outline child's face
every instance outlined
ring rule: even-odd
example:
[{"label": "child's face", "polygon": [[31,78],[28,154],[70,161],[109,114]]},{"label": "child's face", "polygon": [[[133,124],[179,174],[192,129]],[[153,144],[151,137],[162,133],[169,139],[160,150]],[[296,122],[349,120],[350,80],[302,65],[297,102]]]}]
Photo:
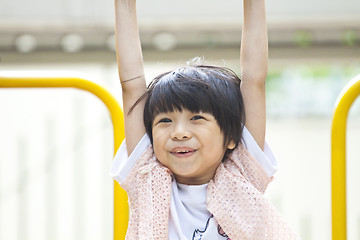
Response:
[{"label": "child's face", "polygon": [[[216,120],[212,114],[200,112],[201,113],[194,113],[184,108],[182,112],[178,111],[157,114],[154,120],[152,130],[154,151],[159,161],[170,169],[175,176],[177,181],[184,184],[193,185],[208,183],[213,177],[217,168],[221,162],[227,148],[224,145],[224,136]],[[230,148],[235,145],[230,143]]]}]

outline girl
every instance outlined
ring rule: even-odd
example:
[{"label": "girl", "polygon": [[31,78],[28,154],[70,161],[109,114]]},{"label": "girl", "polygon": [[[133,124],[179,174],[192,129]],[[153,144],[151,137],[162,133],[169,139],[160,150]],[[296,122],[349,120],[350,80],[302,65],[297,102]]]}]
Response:
[{"label": "girl", "polygon": [[265,81],[267,73],[267,37],[264,0],[244,0],[244,20],[242,38],[241,57],[242,81],[229,69],[198,64],[191,64],[160,75],[147,88],[145,82],[142,55],[136,17],[136,0],[115,0],[116,19],[117,53],[120,80],[122,85],[126,140],[118,150],[111,171],[112,175],[129,194],[131,212],[127,239],[195,239],[199,240],[222,239],[299,239],[263,194],[265,189],[276,169],[276,161],[265,141]]}]

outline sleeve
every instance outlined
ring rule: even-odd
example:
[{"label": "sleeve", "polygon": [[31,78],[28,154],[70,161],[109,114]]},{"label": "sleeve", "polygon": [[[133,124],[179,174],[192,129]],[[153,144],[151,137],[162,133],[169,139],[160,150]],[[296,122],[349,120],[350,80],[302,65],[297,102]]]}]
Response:
[{"label": "sleeve", "polygon": [[261,149],[256,142],[249,131],[244,126],[242,143],[252,156],[260,163],[264,170],[268,175],[270,177],[272,177],[278,169],[278,164],[276,159],[267,142],[265,142],[264,149],[264,150]]},{"label": "sleeve", "polygon": [[110,173],[111,177],[112,177],[121,184],[125,181],[126,177],[128,176],[132,169],[145,151],[150,145],[150,140],[147,134],[146,133],[138,143],[135,148],[132,152],[130,156],[128,156],[126,144],[126,141],[124,140],[115,155],[112,166],[111,167]]}]

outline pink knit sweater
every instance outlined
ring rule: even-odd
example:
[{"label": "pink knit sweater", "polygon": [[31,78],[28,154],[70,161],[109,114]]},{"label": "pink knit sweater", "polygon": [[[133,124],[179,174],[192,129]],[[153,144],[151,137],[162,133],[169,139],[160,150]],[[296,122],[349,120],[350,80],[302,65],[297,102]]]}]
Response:
[{"label": "pink knit sweater", "polygon": [[[244,147],[240,144],[225,161],[220,164],[213,179],[209,183],[207,189],[207,208],[231,240],[285,240],[300,239],[263,194],[268,184],[271,180],[264,171],[261,166],[248,152]],[[129,196],[131,214],[126,239],[132,240],[139,239],[149,240],[154,239],[163,240],[168,239],[168,227],[171,191],[172,173],[156,159],[151,145],[139,159],[122,186]]]}]

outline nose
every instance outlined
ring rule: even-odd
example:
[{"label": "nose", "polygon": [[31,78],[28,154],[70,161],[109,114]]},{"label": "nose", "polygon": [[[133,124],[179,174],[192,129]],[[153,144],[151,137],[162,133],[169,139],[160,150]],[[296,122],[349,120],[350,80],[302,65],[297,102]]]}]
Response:
[{"label": "nose", "polygon": [[175,124],[174,128],[171,134],[171,139],[175,141],[187,140],[191,138],[192,135],[190,130],[187,128],[186,124],[180,123],[176,123],[178,124]]}]

